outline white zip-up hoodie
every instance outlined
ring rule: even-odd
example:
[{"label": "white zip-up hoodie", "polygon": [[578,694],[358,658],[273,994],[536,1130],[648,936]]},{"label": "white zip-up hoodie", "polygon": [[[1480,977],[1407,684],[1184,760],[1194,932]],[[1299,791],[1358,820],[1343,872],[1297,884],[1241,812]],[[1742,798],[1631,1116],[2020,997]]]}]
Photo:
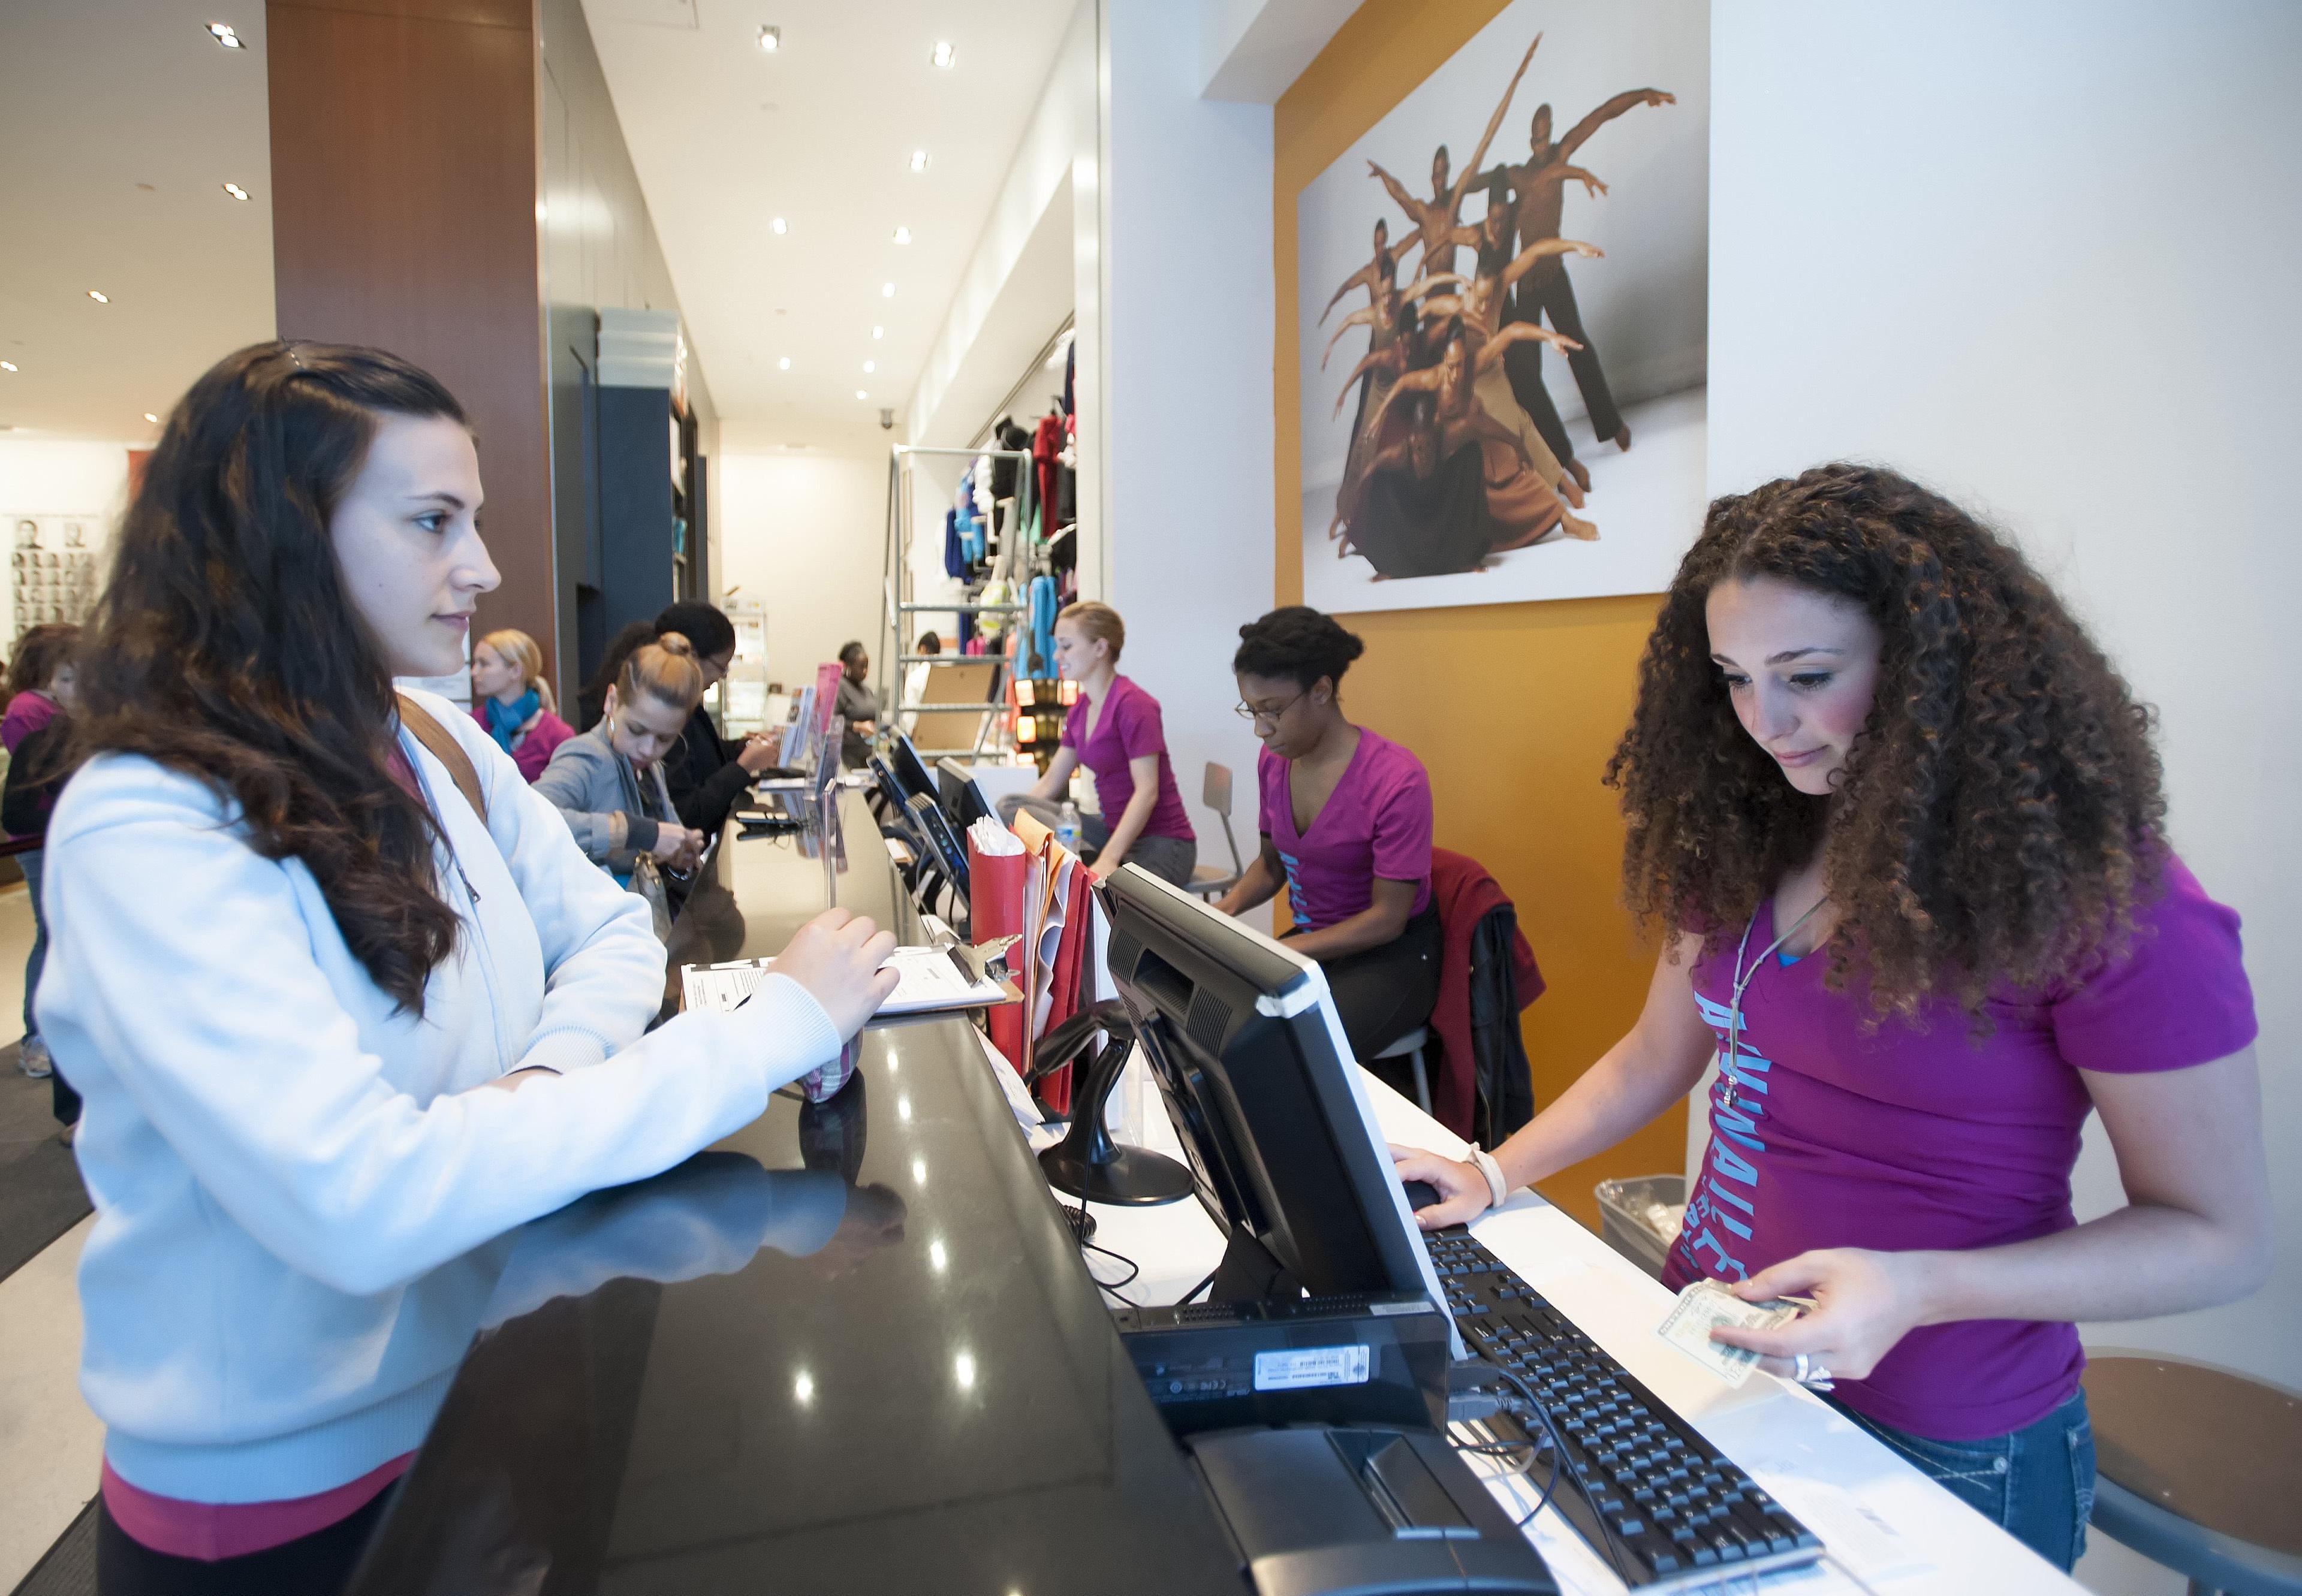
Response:
[{"label": "white zip-up hoodie", "polygon": [[[741,1012],[684,1014],[643,1037],[664,995],[665,951],[651,933],[648,907],[583,857],[563,819],[470,718],[438,698],[417,695],[470,755],[487,797],[484,826],[432,754],[400,733],[453,853],[440,856],[441,892],[462,920],[455,953],[429,977],[423,1019],[398,1011],[349,952],[314,880],[299,860],[265,860],[243,841],[231,806],[202,783],[137,756],[100,755],[73,777],[47,832],[45,891],[53,938],[37,1004],[42,1034],[86,1103],[76,1152],[98,1215],[79,1271],[85,1328],[80,1389],[107,1428],[106,1458],[129,1483],[166,1496],[219,1504],[294,1499],[345,1484],[420,1443],[445,1393],[499,1260],[483,1244],[589,1191],[653,1175],[760,1116],[774,1089],[836,1057],[842,1041],[819,1004],[794,981],[772,976]],[[561,1072],[514,1093],[472,1088],[532,1065]]]}]

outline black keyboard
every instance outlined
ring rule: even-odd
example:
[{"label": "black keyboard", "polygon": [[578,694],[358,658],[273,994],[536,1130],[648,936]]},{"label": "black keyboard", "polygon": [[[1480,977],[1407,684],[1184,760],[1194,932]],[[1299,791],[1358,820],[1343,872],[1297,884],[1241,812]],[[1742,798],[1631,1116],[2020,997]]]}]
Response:
[{"label": "black keyboard", "polygon": [[[1453,1228],[1424,1238],[1465,1344],[1480,1357],[1517,1376],[1548,1410],[1565,1453],[1551,1501],[1600,1557],[1635,1587],[1712,1580],[1811,1564],[1824,1554],[1819,1538],[1466,1231]],[[1540,1418],[1500,1415],[1486,1422],[1505,1439],[1539,1441],[1546,1432]],[[1549,1464],[1539,1457],[1530,1477],[1546,1480]],[[1570,1467],[1590,1489],[1589,1500],[1570,1477]]]}]

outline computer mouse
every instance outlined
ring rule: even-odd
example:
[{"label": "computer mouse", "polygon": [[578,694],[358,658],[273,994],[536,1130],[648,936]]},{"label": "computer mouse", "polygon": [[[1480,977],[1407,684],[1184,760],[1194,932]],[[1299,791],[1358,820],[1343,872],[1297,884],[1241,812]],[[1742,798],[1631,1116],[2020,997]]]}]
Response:
[{"label": "computer mouse", "polygon": [[1402,1183],[1407,1198],[1412,1210],[1419,1210],[1442,1201],[1441,1194],[1429,1182],[1409,1179]]}]

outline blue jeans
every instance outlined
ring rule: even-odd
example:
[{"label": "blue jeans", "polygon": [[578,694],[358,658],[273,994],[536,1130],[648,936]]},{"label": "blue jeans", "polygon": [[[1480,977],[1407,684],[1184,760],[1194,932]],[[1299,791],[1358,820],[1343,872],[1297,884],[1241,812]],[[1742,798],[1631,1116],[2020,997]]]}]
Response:
[{"label": "blue jeans", "polygon": [[2096,1453],[2084,1392],[2080,1390],[2040,1421],[2009,1433],[1975,1441],[1948,1441],[1922,1437],[1875,1421],[1833,1401],[1836,1407],[1909,1463],[2060,1569],[2069,1572],[2083,1553],[2095,1491]]}]

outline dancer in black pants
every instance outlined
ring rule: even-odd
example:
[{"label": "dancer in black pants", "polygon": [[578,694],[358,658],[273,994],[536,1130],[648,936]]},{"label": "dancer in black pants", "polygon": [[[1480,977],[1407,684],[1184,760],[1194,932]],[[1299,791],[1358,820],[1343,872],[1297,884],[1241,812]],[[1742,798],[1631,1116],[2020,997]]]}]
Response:
[{"label": "dancer in black pants", "polygon": [[1437,996],[1441,938],[1431,891],[1432,802],[1427,772],[1408,750],[1343,718],[1337,683],[1364,645],[1330,617],[1299,605],[1275,610],[1245,628],[1233,663],[1244,715],[1264,743],[1258,763],[1262,836],[1259,855],[1217,908],[1239,915],[1287,889],[1294,924],[1286,934],[1290,945],[1322,963],[1353,1054],[1364,1063],[1427,1021]]}]

